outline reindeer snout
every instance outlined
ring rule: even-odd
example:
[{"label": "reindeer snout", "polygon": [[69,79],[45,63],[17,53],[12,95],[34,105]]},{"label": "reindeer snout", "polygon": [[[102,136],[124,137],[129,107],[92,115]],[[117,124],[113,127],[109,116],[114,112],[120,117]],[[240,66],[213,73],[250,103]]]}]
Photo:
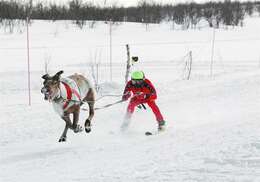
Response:
[{"label": "reindeer snout", "polygon": [[44,86],[41,90],[41,93],[44,94],[48,92],[46,88]]},{"label": "reindeer snout", "polygon": [[44,94],[44,99],[47,100],[48,100],[49,94],[49,92],[47,88],[43,87],[41,90],[41,93]]}]

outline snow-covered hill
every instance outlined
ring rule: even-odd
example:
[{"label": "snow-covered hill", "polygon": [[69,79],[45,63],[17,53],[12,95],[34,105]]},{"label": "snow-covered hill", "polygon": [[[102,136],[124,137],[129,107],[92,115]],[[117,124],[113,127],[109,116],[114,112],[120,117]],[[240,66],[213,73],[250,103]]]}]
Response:
[{"label": "snow-covered hill", "polygon": [[[0,84],[0,181],[7,182],[30,181],[73,182],[87,181],[96,182],[102,181],[125,182],[167,181],[208,182],[214,181],[237,182],[260,182],[260,111],[260,71],[258,67],[258,51],[260,41],[258,33],[260,28],[259,19],[248,19],[246,27],[229,30],[216,30],[217,38],[213,77],[209,76],[212,30],[208,29],[183,31],[173,31],[164,26],[151,25],[151,29],[147,32],[140,24],[127,24],[119,26],[114,31],[114,40],[113,55],[116,63],[113,68],[113,83],[108,82],[109,68],[105,66],[101,68],[100,79],[103,94],[121,94],[123,87],[125,65],[120,60],[126,61],[124,44],[132,40],[132,55],[140,55],[143,61],[136,66],[144,70],[146,74],[153,82],[158,91],[158,104],[167,121],[167,131],[158,135],[146,137],[143,132],[156,130],[156,122],[150,109],[146,110],[136,110],[130,126],[126,133],[120,133],[119,128],[125,113],[127,103],[122,103],[109,108],[97,111],[93,123],[93,131],[89,134],[83,133],[75,134],[70,130],[68,134],[68,141],[64,143],[58,143],[58,139],[64,127],[64,123],[53,110],[51,105],[44,101],[40,93],[41,83],[41,76],[44,72],[44,62],[49,60],[52,73],[60,69],[65,69],[65,75],[75,72],[81,72],[90,78],[91,74],[87,63],[101,52],[102,63],[108,63],[107,48],[97,49],[98,44],[107,45],[108,35],[102,24],[98,29],[79,30],[68,25],[62,28],[64,23],[37,22],[32,28],[32,66],[32,106],[27,106],[27,92],[26,55],[23,48],[24,34],[1,34],[0,48],[8,47],[10,49],[1,49],[1,61]],[[185,54],[191,49],[194,53],[194,66],[190,80],[183,80],[183,65],[185,65]],[[107,97],[98,101],[95,105],[100,106],[117,101],[118,97]],[[174,42],[183,40],[191,43],[165,45],[159,44],[151,45],[152,42]],[[80,124],[82,124],[87,115],[86,111],[81,111]],[[231,42],[220,40],[234,39],[237,37],[240,41]],[[52,35],[53,27],[57,30],[58,34]],[[147,44],[142,46],[137,42]]]}]

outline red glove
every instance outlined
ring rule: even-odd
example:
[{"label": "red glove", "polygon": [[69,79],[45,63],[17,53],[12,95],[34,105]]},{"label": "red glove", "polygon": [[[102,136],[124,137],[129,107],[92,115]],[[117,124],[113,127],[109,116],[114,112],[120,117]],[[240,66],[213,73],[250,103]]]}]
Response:
[{"label": "red glove", "polygon": [[132,97],[131,96],[130,92],[125,93],[122,97],[122,101],[126,101],[130,98],[128,97]]}]

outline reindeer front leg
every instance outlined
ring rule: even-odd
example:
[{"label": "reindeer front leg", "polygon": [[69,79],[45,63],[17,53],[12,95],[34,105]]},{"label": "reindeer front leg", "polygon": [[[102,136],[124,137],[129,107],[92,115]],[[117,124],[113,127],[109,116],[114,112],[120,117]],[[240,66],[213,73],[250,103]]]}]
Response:
[{"label": "reindeer front leg", "polygon": [[73,114],[73,129],[75,133],[77,133],[83,131],[82,125],[81,127],[78,123],[79,117],[80,108],[78,105],[78,107],[74,113]]},{"label": "reindeer front leg", "polygon": [[70,119],[69,114],[65,114],[62,118],[66,123],[64,130],[59,140],[59,142],[65,142],[67,137],[66,134],[67,136],[67,132],[70,127],[72,130],[73,127]]}]

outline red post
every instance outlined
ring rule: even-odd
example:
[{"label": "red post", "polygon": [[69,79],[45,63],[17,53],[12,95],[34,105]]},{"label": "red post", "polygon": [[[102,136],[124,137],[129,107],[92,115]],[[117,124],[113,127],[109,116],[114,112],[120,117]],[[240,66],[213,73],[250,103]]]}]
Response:
[{"label": "red post", "polygon": [[30,77],[30,58],[29,54],[30,56],[29,52],[30,54],[29,49],[29,19],[28,16],[26,21],[27,23],[27,60],[28,76],[28,90],[29,102],[29,106],[31,106],[31,92]]}]

